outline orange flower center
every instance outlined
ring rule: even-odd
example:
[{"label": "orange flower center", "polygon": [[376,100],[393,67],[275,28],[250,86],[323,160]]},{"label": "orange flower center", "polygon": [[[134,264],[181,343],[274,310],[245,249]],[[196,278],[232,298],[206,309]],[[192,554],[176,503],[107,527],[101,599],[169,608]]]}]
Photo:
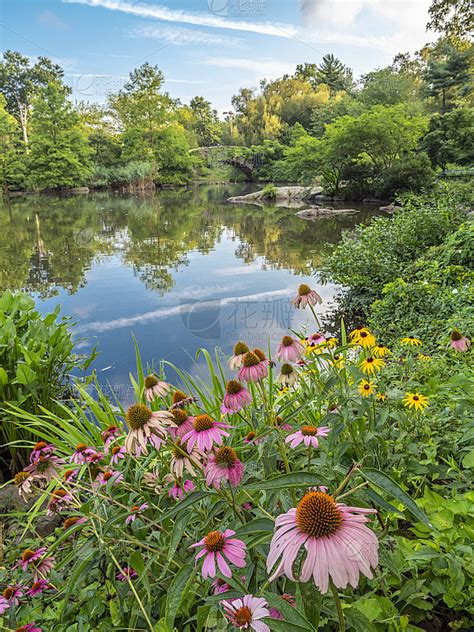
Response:
[{"label": "orange flower center", "polygon": [[3,596],[8,600],[12,598],[14,594],[14,588],[12,587],[6,587],[3,592]]},{"label": "orange flower center", "polygon": [[52,496],[56,498],[64,498],[67,494],[67,492],[66,491],[62,489],[57,489],[59,490],[55,490],[52,492]]},{"label": "orange flower center", "polygon": [[264,352],[260,349],[259,348],[255,348],[252,352],[258,357],[260,361],[262,361],[266,360],[266,356]]},{"label": "orange flower center", "polygon": [[141,428],[146,425],[147,422],[149,422],[152,416],[152,411],[146,406],[142,404],[136,404],[129,407],[126,416],[127,423],[130,428],[136,430]]},{"label": "orange flower center", "polygon": [[72,526],[73,526],[78,522],[80,518],[76,516],[75,516],[68,518],[64,521],[63,526],[65,530]]},{"label": "orange flower center", "polygon": [[181,426],[188,419],[188,415],[186,411],[183,409],[174,409],[172,412],[173,417],[175,422],[177,426]]},{"label": "orange flower center", "polygon": [[34,450],[40,450],[44,449],[47,445],[47,443],[43,441],[36,443],[34,447]]},{"label": "orange flower center", "polygon": [[217,450],[215,457],[216,464],[220,465],[233,466],[237,460],[237,456],[235,451],[231,447],[227,446],[223,446]]},{"label": "orange flower center", "polygon": [[37,581],[33,583],[31,588],[32,588],[33,592],[34,591],[38,589],[41,588],[42,584],[42,582],[41,581]]},{"label": "orange flower center", "polygon": [[304,436],[315,436],[317,432],[318,428],[314,426],[310,425],[306,425],[302,427],[301,431]]},{"label": "orange flower center", "polygon": [[258,365],[260,361],[259,357],[253,352],[248,352],[244,355],[243,362],[243,366],[248,368],[251,367]]},{"label": "orange flower center", "polygon": [[454,341],[458,341],[462,339],[462,335],[460,331],[456,330],[454,330],[451,334],[451,339]]},{"label": "orange flower center", "polygon": [[131,507],[131,511],[132,513],[137,512],[140,508],[140,507],[135,505]]},{"label": "orange flower center", "polygon": [[290,346],[294,344],[294,341],[292,337],[290,336],[284,336],[282,339],[282,345],[285,346]]},{"label": "orange flower center", "polygon": [[20,471],[22,472],[19,472],[15,475],[14,480],[15,485],[19,486],[20,485],[29,477],[29,473],[24,471]]},{"label": "orange flower center", "polygon": [[249,441],[252,441],[256,436],[255,432],[250,432],[246,435],[246,439]]},{"label": "orange flower center", "polygon": [[24,551],[21,557],[22,561],[26,562],[30,560],[35,555],[35,551],[31,550],[32,549],[28,549]]},{"label": "orange flower center", "polygon": [[172,400],[174,404],[176,404],[182,401],[187,399],[187,395],[183,392],[178,390],[173,394],[173,396]]},{"label": "orange flower center", "polygon": [[286,363],[284,363],[281,367],[281,374],[287,376],[291,375],[294,373],[294,369],[293,368],[290,364]]},{"label": "orange flower center", "polygon": [[236,625],[242,627],[248,627],[252,620],[252,615],[251,611],[247,606],[243,606],[237,610],[233,616]]},{"label": "orange flower center", "polygon": [[87,445],[82,443],[76,446],[76,452],[83,452],[86,448],[87,450]]},{"label": "orange flower center", "polygon": [[342,523],[342,515],[334,499],[329,495],[325,493],[317,491],[313,491],[306,494],[299,503],[296,513],[296,521],[298,526],[301,531],[313,537],[320,537],[329,536],[337,532]]},{"label": "orange flower center", "polygon": [[235,344],[233,351],[234,355],[241,355],[247,353],[249,350],[248,346],[243,342],[239,341]]},{"label": "orange flower center", "polygon": [[311,293],[311,288],[306,284],[301,284],[298,289],[298,294],[301,296],[305,296]]},{"label": "orange flower center", "polygon": [[214,420],[207,414],[203,414],[196,417],[194,423],[194,429],[198,432],[204,431],[213,428],[214,424]]},{"label": "orange flower center", "polygon": [[158,384],[158,380],[154,375],[150,375],[145,377],[144,384],[146,389],[152,388]]},{"label": "orange flower center", "polygon": [[212,531],[205,537],[204,542],[206,549],[210,552],[219,552],[223,550],[225,543],[225,539],[222,533],[218,531]]},{"label": "orange flower center", "polygon": [[107,481],[111,479],[113,475],[113,473],[109,471],[106,471],[105,473],[104,471],[103,478],[106,482]]},{"label": "orange flower center", "polygon": [[120,446],[117,446],[113,447],[111,451],[113,455],[118,454],[120,451],[121,450]]},{"label": "orange flower center", "polygon": [[242,389],[242,385],[236,380],[230,380],[227,382],[226,389],[226,393],[230,395],[236,394],[240,392]]}]

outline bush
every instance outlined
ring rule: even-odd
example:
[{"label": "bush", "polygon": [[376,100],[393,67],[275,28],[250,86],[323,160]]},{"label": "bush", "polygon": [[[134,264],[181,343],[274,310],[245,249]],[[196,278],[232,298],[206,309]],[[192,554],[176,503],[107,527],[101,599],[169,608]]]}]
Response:
[{"label": "bush", "polygon": [[270,183],[265,185],[262,191],[262,196],[264,199],[271,200],[275,200],[277,195],[278,189],[274,184]]},{"label": "bush", "polygon": [[424,153],[412,154],[397,160],[389,167],[382,171],[379,181],[375,184],[373,192],[375,195],[384,199],[392,199],[396,193],[408,191],[415,193],[425,190],[429,190],[434,180],[434,173],[428,156]]},{"label": "bush", "polygon": [[32,434],[18,426],[6,406],[10,404],[20,407],[24,412],[38,413],[42,405],[54,411],[56,400],[70,399],[71,394],[70,385],[71,372],[79,370],[86,370],[93,358],[94,354],[87,358],[73,354],[74,346],[67,319],[59,320],[59,309],[44,317],[34,309],[34,301],[26,294],[13,294],[6,290],[0,297],[0,391],[3,402],[0,409],[0,475],[22,467],[26,464],[25,441],[31,440]]}]

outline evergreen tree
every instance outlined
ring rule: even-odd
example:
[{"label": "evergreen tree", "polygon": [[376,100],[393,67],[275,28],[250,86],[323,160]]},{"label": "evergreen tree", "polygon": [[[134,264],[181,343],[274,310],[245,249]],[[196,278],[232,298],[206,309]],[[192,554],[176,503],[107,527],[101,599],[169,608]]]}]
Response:
[{"label": "evergreen tree", "polygon": [[53,83],[42,90],[38,96],[33,100],[33,111],[31,119],[31,150],[28,163],[29,169],[29,181],[32,187],[37,189],[71,187],[78,186],[84,184],[91,172],[90,159],[90,151],[86,132],[80,117],[69,102],[63,86]]},{"label": "evergreen tree", "polygon": [[428,95],[434,97],[438,104],[442,114],[455,105],[456,100],[462,97],[472,90],[472,79],[471,66],[473,55],[473,48],[460,50],[446,42],[442,42],[430,55],[424,77],[428,87]]},{"label": "evergreen tree", "polygon": [[333,54],[328,54],[323,57],[322,63],[317,67],[316,74],[317,82],[327,84],[332,92],[343,91],[350,92],[353,87],[353,74],[351,69],[347,67],[337,58]]}]

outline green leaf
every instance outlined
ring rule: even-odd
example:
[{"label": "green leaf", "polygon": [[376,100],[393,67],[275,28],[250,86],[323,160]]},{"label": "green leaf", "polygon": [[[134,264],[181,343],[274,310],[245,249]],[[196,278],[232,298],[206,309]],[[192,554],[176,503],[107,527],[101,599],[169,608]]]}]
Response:
[{"label": "green leaf", "polygon": [[463,457],[462,462],[463,467],[467,469],[471,469],[474,468],[474,449],[473,449]]},{"label": "green leaf", "polygon": [[309,628],[307,627],[298,625],[289,622],[285,620],[279,620],[268,617],[262,620],[268,625],[273,632],[309,632],[315,628],[311,627]]},{"label": "green leaf", "polygon": [[240,537],[247,534],[254,534],[258,532],[264,532],[273,531],[274,527],[274,521],[267,518],[257,518],[247,523],[243,526],[237,529],[235,536]]},{"label": "green leaf", "polygon": [[403,504],[406,508],[415,518],[429,527],[433,529],[433,526],[426,515],[417,505],[411,497],[390,477],[384,473],[374,468],[365,468],[359,473],[367,480],[373,484],[387,492],[391,496]]},{"label": "green leaf", "polygon": [[[314,626],[309,622],[307,618],[300,613],[296,608],[291,606],[286,600],[281,598],[281,596],[275,594],[267,591],[264,596],[270,607],[278,609],[285,621],[293,625],[302,627],[308,631],[314,630]],[[313,599],[314,597],[314,591],[313,593]]]},{"label": "green leaf", "polygon": [[16,377],[17,382],[23,385],[31,385],[37,378],[35,371],[25,364],[19,364],[17,368]]},{"label": "green leaf", "polygon": [[196,491],[189,494],[181,501],[173,507],[165,512],[160,516],[158,521],[161,522],[175,515],[181,511],[185,509],[202,499],[208,495],[208,493],[200,491]]},{"label": "green leaf", "polygon": [[181,568],[175,576],[168,589],[166,597],[165,616],[166,624],[172,628],[176,617],[181,600],[183,591],[191,575],[194,571],[194,561],[192,561]]},{"label": "green leaf", "polygon": [[137,550],[132,552],[130,556],[130,564],[133,569],[139,574],[143,573],[145,569],[145,565],[142,554]]},{"label": "green leaf", "polygon": [[307,472],[297,472],[295,473],[284,474],[265,481],[261,481],[249,484],[243,487],[248,491],[269,491],[281,489],[286,489],[296,487],[304,487],[322,485],[328,481],[318,474]]},{"label": "green leaf", "polygon": [[8,384],[8,375],[6,371],[1,366],[0,368],[0,386],[4,386],[4,385]]}]

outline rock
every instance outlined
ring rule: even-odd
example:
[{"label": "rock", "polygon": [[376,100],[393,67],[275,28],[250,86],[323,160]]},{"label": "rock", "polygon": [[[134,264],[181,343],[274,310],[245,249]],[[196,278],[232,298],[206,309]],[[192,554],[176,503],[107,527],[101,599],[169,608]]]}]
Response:
[{"label": "rock", "polygon": [[379,210],[385,212],[392,214],[397,211],[402,210],[402,207],[394,205],[395,204],[390,204],[388,205],[379,207]]},{"label": "rock", "polygon": [[71,194],[74,195],[84,194],[88,194],[90,191],[88,187],[76,187],[66,190],[66,192]]},{"label": "rock", "polygon": [[362,201],[363,204],[380,204],[384,202],[384,200],[377,198],[373,198],[367,197],[369,198],[364,198]]},{"label": "rock", "polygon": [[228,202],[235,203],[251,204],[261,206],[266,203],[273,204],[277,206],[298,207],[305,201],[310,200],[316,196],[322,191],[322,187],[285,186],[287,187],[276,187],[274,196],[270,199],[267,193],[263,190],[241,196],[236,196],[228,198]]},{"label": "rock", "polygon": [[1,488],[0,489],[0,514],[6,514],[19,511],[26,511],[28,508],[28,504],[26,503],[19,497],[17,487],[13,484],[8,484]]},{"label": "rock", "polygon": [[336,209],[328,207],[312,207],[300,211],[295,214],[302,219],[313,220],[321,218],[335,215],[346,214],[353,214],[359,212],[357,209]]},{"label": "rock", "polygon": [[37,534],[41,537],[45,537],[54,533],[55,529],[62,525],[63,520],[58,514],[54,514],[49,516],[45,515],[38,518],[35,525],[35,530]]}]

